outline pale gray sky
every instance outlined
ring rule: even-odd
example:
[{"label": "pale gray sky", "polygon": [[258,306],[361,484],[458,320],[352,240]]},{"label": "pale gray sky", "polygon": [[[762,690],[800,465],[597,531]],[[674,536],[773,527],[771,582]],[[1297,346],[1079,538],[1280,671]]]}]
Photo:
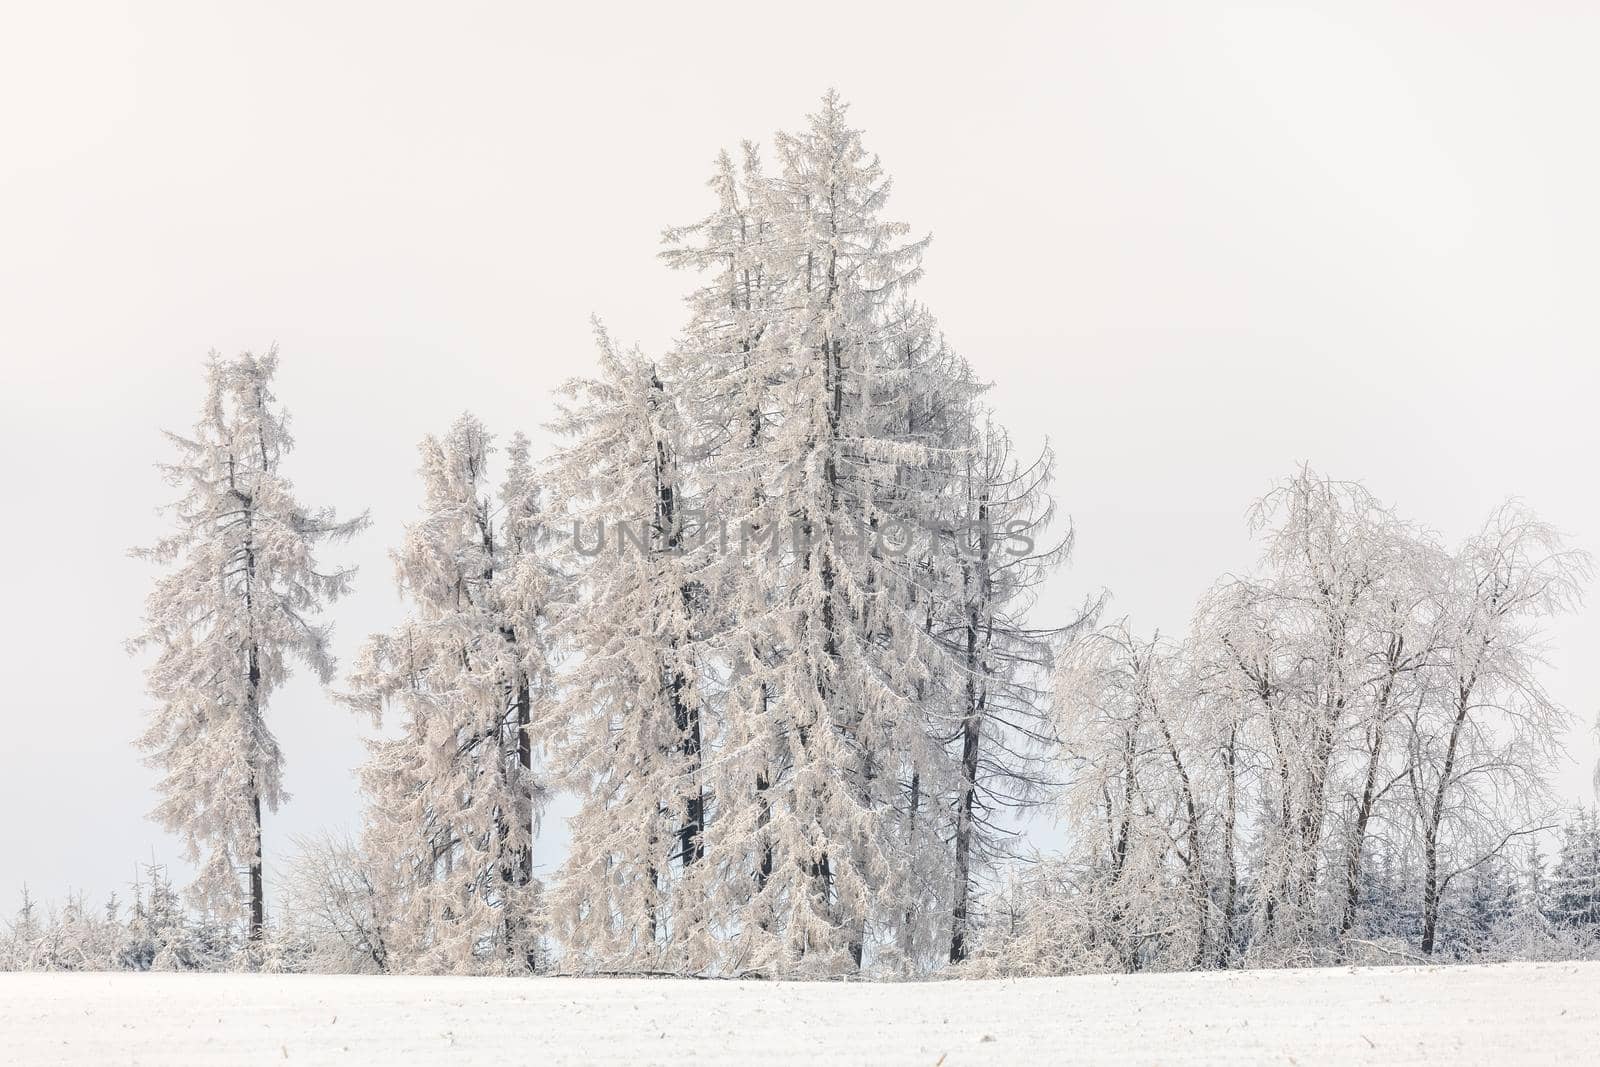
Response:
[{"label": "pale gray sky", "polygon": [[[935,234],[921,293],[994,390],[999,413],[1025,443],[1051,436],[1061,453],[1060,496],[1081,531],[1077,559],[1040,608],[1048,615],[1103,584],[1138,625],[1182,631],[1196,597],[1221,573],[1252,565],[1242,517],[1246,503],[1302,460],[1368,486],[1455,541],[1511,493],[1600,553],[1595,293],[1600,292],[1600,161],[1593,111],[1600,94],[1600,8],[1557,4],[1237,4],[861,5],[661,4],[549,11],[526,5],[68,3],[9,4],[0,19],[0,438],[7,520],[0,529],[5,594],[0,629],[7,721],[0,735],[0,909],[24,879],[45,897],[121,884],[139,859],[175,857],[177,844],[146,819],[153,778],[130,746],[145,707],[138,664],[123,652],[152,572],[123,551],[159,533],[161,427],[187,428],[199,406],[204,353],[281,344],[280,387],[300,443],[289,470],[307,501],[373,511],[374,528],[338,558],[362,565],[358,593],[336,611],[341,657],[401,613],[384,552],[416,509],[415,441],[469,407],[504,435],[524,428],[540,443],[553,385],[593,365],[587,315],[601,313],[617,336],[661,350],[681,321],[686,280],[655,262],[659,229],[706,212],[705,181],[718,148],[798,124],[826,86],[838,86],[897,181],[891,213]],[[294,799],[268,826],[269,855],[292,833],[355,824],[362,724],[302,679],[272,707]],[[1555,770],[1567,796],[1587,798],[1600,679],[1600,604],[1552,629],[1549,685],[1577,714],[1573,763]]]}]

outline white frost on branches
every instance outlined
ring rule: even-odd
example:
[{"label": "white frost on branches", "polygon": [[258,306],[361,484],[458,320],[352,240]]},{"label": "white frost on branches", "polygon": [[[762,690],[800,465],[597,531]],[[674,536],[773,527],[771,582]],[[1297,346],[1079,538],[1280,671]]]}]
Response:
[{"label": "white frost on branches", "polygon": [[412,607],[410,617],[392,632],[371,638],[350,678],[347,702],[381,722],[388,713],[398,720],[399,734],[375,740],[360,779],[370,801],[366,846],[379,870],[402,933],[387,950],[396,968],[437,973],[513,972],[534,969],[541,959],[536,909],[540,887],[533,874],[532,849],[546,790],[535,771],[533,730],[543,720],[552,678],[544,631],[553,580],[537,551],[539,504],[525,438],[514,438],[498,498],[489,487],[490,436],[475,418],[464,414],[443,438],[426,437],[421,446],[424,515],[408,526],[402,545],[394,554],[396,581]]},{"label": "white frost on branches", "polygon": [[207,393],[201,417],[190,435],[167,434],[179,457],[161,469],[181,495],[169,508],[174,532],[135,555],[172,568],[158,578],[146,601],[144,628],[130,645],[157,651],[146,678],[156,705],[139,743],[161,775],[156,819],[182,836],[191,858],[200,864],[195,890],[206,905],[226,917],[246,920],[253,939],[259,939],[265,916],[261,848],[262,809],[275,810],[283,799],[283,756],[265,718],[268,704],[297,658],[327,684],[334,672],[327,625],[317,621],[323,607],[349,591],[353,570],[318,570],[314,552],[320,543],[347,539],[367,525],[367,516],[339,522],[331,509],[310,510],[299,502],[279,466],[294,444],[271,389],[278,358],[274,349],[264,356],[212,357],[206,367]]}]

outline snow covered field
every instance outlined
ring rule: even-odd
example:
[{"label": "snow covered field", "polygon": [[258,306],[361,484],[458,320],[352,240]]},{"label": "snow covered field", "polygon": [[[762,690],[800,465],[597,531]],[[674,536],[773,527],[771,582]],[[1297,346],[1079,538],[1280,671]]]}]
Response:
[{"label": "snow covered field", "polygon": [[935,1064],[1272,1062],[1277,1063],[1593,1063],[1600,1050],[1600,964],[1516,964],[1478,967],[1213,973],[871,985],[599,979],[487,979],[155,974],[0,974],[0,1063],[323,1063],[750,1064]]}]

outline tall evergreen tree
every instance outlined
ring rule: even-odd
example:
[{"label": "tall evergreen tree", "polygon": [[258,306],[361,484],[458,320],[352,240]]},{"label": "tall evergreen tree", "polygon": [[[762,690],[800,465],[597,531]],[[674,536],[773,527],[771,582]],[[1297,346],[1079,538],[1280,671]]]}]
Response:
[{"label": "tall evergreen tree", "polygon": [[391,912],[401,916],[405,943],[389,946],[394,967],[432,972],[526,971],[539,964],[536,918],[539,886],[532,873],[532,845],[546,793],[533,764],[534,736],[552,679],[544,629],[553,583],[538,553],[538,494],[523,437],[514,439],[497,506],[489,481],[490,436],[475,418],[464,414],[443,439],[428,437],[421,444],[424,516],[409,526],[394,559],[397,583],[411,603],[411,616],[393,632],[372,637],[350,679],[347,701],[381,722],[387,708],[400,712],[400,734],[375,740],[361,778],[369,799],[369,849],[390,876]]},{"label": "tall evergreen tree", "polygon": [[678,471],[676,410],[655,367],[636,352],[622,352],[599,330],[600,376],[568,382],[564,411],[555,426],[566,438],[551,464],[550,480],[571,522],[570,567],[579,592],[560,633],[576,659],[563,681],[562,770],[581,796],[581,807],[570,823],[572,843],[551,908],[574,967],[702,972],[716,960],[705,862],[708,794],[703,757],[713,740],[702,717],[704,661],[696,608],[699,591],[693,569],[702,562],[688,542],[704,533],[690,526],[690,503]]},{"label": "tall evergreen tree", "polygon": [[[206,366],[207,392],[202,414],[191,435],[166,434],[180,455],[162,468],[168,482],[184,494],[168,508],[176,529],[136,556],[175,567],[158,579],[147,599],[144,626],[130,646],[157,650],[146,680],[157,705],[139,743],[161,775],[156,819],[183,837],[189,856],[200,865],[194,889],[210,908],[227,919],[244,919],[250,940],[259,943],[266,918],[261,817],[283,801],[283,756],[265,718],[271,697],[289,676],[291,659],[299,659],[325,684],[333,677],[334,661],[328,650],[329,627],[315,620],[325,605],[349,591],[353,569],[319,570],[314,559],[318,544],[350,538],[368,524],[366,515],[340,522],[331,509],[311,510],[298,501],[280,466],[294,444],[271,387],[278,361],[275,348],[262,357],[246,353],[232,360],[213,355]],[[248,872],[241,892],[240,871]]]},{"label": "tall evergreen tree", "polygon": [[[737,402],[744,439],[707,466],[738,473],[741,491],[725,521],[743,545],[761,539],[725,583],[734,612],[722,634],[743,667],[727,705],[731,780],[718,794],[721,817],[742,831],[713,846],[720,863],[751,866],[748,895],[729,918],[745,942],[740,954],[750,967],[829,973],[861,965],[871,923],[893,929],[903,918],[886,889],[912,860],[897,840],[903,773],[912,752],[934,759],[914,696],[916,678],[926,675],[932,646],[905,610],[905,586],[873,543],[886,517],[879,504],[879,487],[895,484],[894,467],[922,459],[903,437],[886,435],[873,402],[873,387],[889,369],[904,322],[897,299],[916,278],[922,243],[905,241],[906,226],[881,219],[889,181],[845,119],[845,106],[831,93],[803,133],[778,136],[779,174],[750,180],[744,200],[761,216],[757,241],[734,246],[758,264],[759,287],[733,275],[751,307],[713,340],[708,335],[704,303],[678,355],[679,381],[699,378],[699,368],[726,361],[724,337],[748,355],[718,395]],[[702,232],[713,258],[730,226]],[[725,197],[718,220],[736,215]]]},{"label": "tall evergreen tree", "polygon": [[1019,463],[1009,437],[988,418],[973,418],[958,477],[959,509],[950,541],[954,556],[949,566],[952,610],[942,621],[937,635],[959,667],[958,714],[952,740],[958,758],[953,831],[955,875],[951,909],[950,962],[961,962],[969,952],[973,882],[979,867],[1002,857],[1008,833],[999,827],[996,817],[1039,802],[1049,782],[1044,767],[1057,740],[1048,718],[1046,685],[1055,646],[1094,623],[1104,600],[1090,600],[1069,626],[1050,628],[1035,626],[1027,620],[1039,587],[1071,555],[1072,532],[1052,543],[1045,542],[1056,507],[1048,492],[1055,460],[1048,447],[1032,463]]},{"label": "tall evergreen tree", "polygon": [[707,866],[719,872],[711,908],[720,915],[743,914],[750,920],[729,927],[736,944],[727,954],[731,969],[771,963],[775,917],[767,908],[765,892],[774,865],[771,819],[783,745],[782,725],[774,715],[773,665],[781,653],[770,631],[781,588],[774,571],[760,561],[776,544],[782,522],[766,466],[780,414],[777,389],[787,370],[786,354],[773,327],[786,279],[773,247],[779,205],[756,145],[746,141],[739,166],[724,151],[709,184],[717,201],[712,212],[697,223],[665,231],[663,259],[676,269],[692,269],[708,277],[687,299],[691,317],[662,368],[670,389],[680,397],[685,437],[679,475],[692,479],[703,509],[716,522],[717,549],[698,572],[708,610],[700,623],[726,675],[707,697],[717,703],[721,751],[707,786],[721,801],[717,816],[723,822],[707,845]]}]

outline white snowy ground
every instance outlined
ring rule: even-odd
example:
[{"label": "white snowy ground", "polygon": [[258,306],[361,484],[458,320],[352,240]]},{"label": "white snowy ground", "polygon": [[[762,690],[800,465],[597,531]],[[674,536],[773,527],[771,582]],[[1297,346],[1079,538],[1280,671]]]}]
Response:
[{"label": "white snowy ground", "polygon": [[357,1063],[614,1064],[968,1064],[1195,1063],[1600,1063],[1600,963],[1437,968],[1343,969],[891,984],[829,984],[597,979],[487,979],[135,974],[0,974],[0,1062],[24,1064]]}]

